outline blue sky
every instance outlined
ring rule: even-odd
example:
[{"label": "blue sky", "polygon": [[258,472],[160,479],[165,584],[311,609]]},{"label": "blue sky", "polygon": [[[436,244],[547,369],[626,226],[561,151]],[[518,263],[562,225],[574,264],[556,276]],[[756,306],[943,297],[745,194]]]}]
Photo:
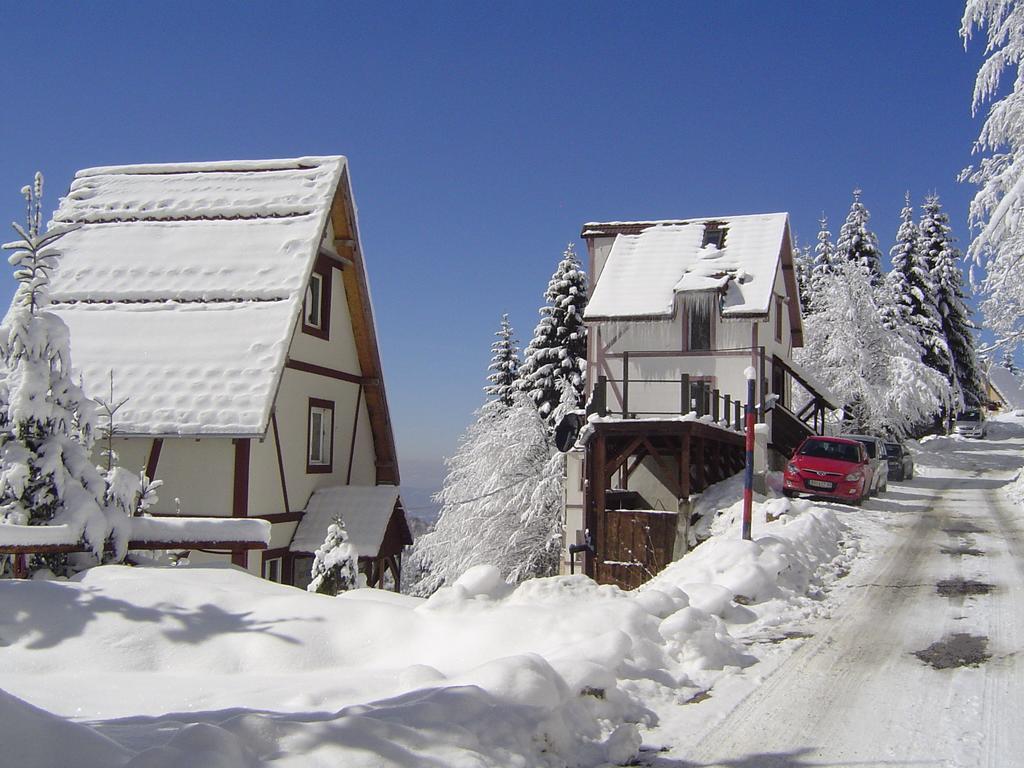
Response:
[{"label": "blue sky", "polygon": [[[963,242],[971,189],[955,180],[967,162],[979,123],[970,116],[971,90],[982,52],[979,40],[965,53],[958,34],[961,1],[888,2],[458,3],[3,3],[4,39],[0,77],[7,104],[0,127],[0,219],[21,219],[20,188],[38,168],[46,174],[51,210],[78,168],[103,164],[344,154],[349,157],[374,296],[388,391],[405,476],[411,480],[451,450],[481,399],[490,343],[502,312],[508,311],[524,345],[532,333],[546,283],[563,250],[589,219],[668,218],[789,210],[799,240],[812,242],[823,210],[838,231],[854,187],[860,185],[884,249],[892,242],[905,189],[919,202],[930,190],[940,193]],[[6,277],[0,286],[10,296],[14,283]]]}]

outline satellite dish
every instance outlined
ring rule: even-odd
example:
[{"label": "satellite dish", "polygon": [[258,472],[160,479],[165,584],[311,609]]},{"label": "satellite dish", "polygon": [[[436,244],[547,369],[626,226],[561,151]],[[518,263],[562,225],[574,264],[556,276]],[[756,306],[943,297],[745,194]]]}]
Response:
[{"label": "satellite dish", "polygon": [[554,436],[556,448],[561,452],[565,453],[571,450],[577,439],[583,424],[583,419],[579,413],[571,412],[564,415],[555,428]]}]

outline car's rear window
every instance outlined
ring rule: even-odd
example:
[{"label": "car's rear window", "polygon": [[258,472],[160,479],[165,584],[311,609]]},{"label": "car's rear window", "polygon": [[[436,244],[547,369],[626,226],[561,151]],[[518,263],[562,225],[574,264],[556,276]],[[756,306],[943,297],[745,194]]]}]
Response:
[{"label": "car's rear window", "polygon": [[869,457],[873,459],[876,458],[876,451],[877,443],[873,440],[857,440],[863,444]]},{"label": "car's rear window", "polygon": [[800,449],[798,454],[818,458],[826,458],[856,463],[860,460],[856,444],[822,440],[807,440]]},{"label": "car's rear window", "polygon": [[899,444],[895,443],[885,443],[885,445],[887,456],[892,457],[898,458],[901,454],[901,449]]}]

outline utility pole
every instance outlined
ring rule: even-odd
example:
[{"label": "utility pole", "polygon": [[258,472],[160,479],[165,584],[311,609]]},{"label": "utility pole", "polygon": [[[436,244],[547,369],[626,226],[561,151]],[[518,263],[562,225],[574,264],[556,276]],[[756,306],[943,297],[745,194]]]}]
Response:
[{"label": "utility pole", "polygon": [[753,366],[748,366],[744,372],[747,382],[747,401],[745,407],[746,448],[745,461],[742,527],[742,539],[751,541],[753,477],[755,437],[755,387],[756,371]]}]

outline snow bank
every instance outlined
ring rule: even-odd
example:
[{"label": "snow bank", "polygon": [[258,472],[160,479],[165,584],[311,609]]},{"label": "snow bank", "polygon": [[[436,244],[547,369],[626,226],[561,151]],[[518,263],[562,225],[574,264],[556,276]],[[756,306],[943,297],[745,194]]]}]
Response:
[{"label": "snow bank", "polygon": [[[532,580],[512,589],[490,566],[479,566],[426,600],[362,588],[333,599],[270,583],[229,567],[134,568],[104,565],[66,582],[0,582],[0,686],[58,716],[88,721],[90,728],[63,721],[74,737],[110,748],[109,764],[159,768],[191,763],[229,768],[256,766],[592,766],[629,763],[640,748],[640,728],[658,721],[649,707],[658,696],[684,700],[756,659],[729,631],[741,623],[769,623],[808,608],[830,562],[841,557],[841,528],[833,512],[779,499],[756,507],[754,542],[739,541],[737,504],[728,505],[712,526],[715,536],[643,588],[630,593],[577,575]],[[17,718],[0,717],[0,741],[15,738]]]}]

